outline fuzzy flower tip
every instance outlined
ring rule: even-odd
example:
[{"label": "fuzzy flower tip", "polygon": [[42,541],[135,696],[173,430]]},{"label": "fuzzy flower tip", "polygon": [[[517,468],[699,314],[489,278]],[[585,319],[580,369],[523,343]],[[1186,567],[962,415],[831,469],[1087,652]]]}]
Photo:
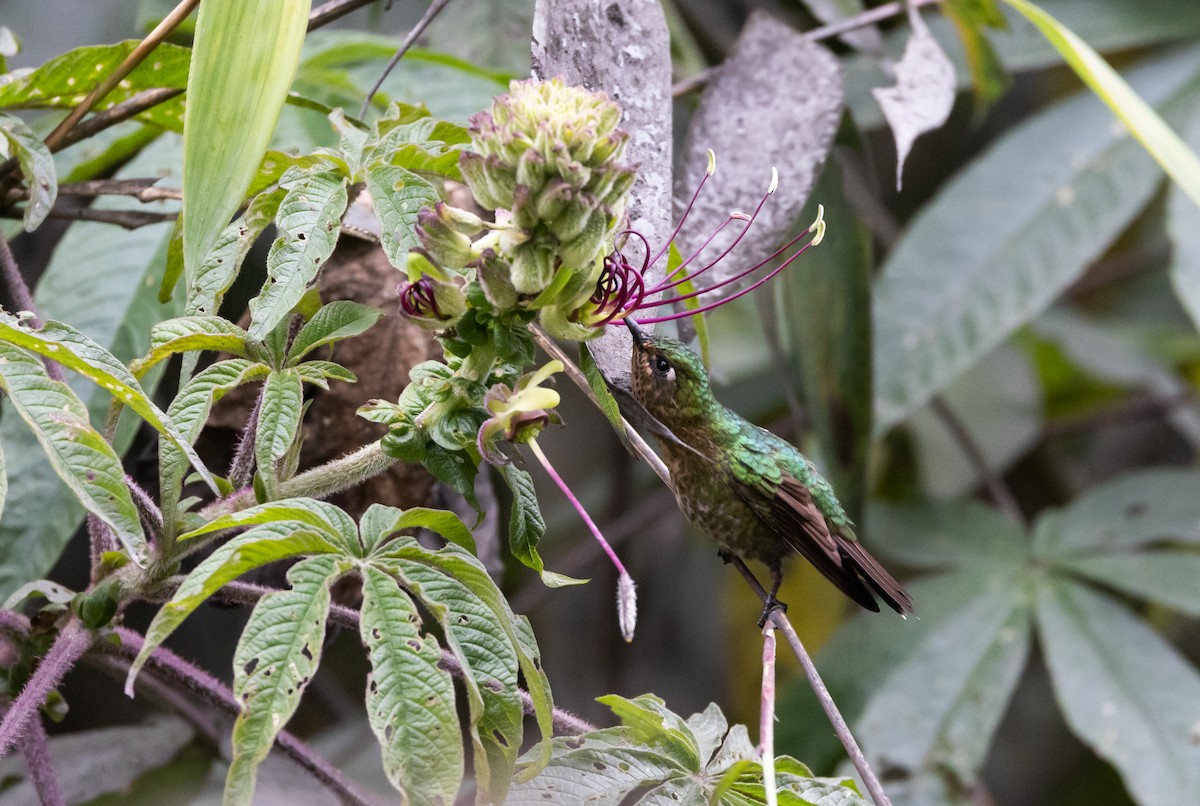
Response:
[{"label": "fuzzy flower tip", "polygon": [[[607,256],[591,297],[568,315],[568,319],[582,326],[595,328],[631,317],[639,324],[658,323],[703,313],[732,301],[760,287],[788,266],[809,248],[818,245],[824,236],[823,206],[819,205],[817,218],[804,232],[789,241],[763,260],[725,279],[699,289],[676,295],[667,295],[673,290],[695,281],[727,257],[747,234],[763,208],[778,186],[778,173],[773,169],[768,189],[750,215],[734,210],[690,256],[686,257],[658,283],[649,286],[645,278],[646,272],[665,256],[681,230],[709,176],[715,173],[715,156],[710,149],[708,168],[667,243],[653,252],[645,236],[633,230],[626,230],[619,234],[617,247]],[[694,309],[655,315],[653,310],[685,300],[704,297],[711,299],[717,292],[751,275],[783,256],[782,262],[763,276],[741,290],[705,303]],[[705,263],[699,257],[720,233],[736,222],[741,222],[741,228],[730,244]],[[639,244],[642,257],[640,261],[631,260],[623,250],[631,243]],[[796,248],[811,233],[811,239]]]}]

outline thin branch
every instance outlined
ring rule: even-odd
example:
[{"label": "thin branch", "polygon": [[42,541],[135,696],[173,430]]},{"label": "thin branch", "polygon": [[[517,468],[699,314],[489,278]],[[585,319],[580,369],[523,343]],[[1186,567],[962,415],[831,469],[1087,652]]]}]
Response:
[{"label": "thin branch", "polygon": [[428,26],[448,4],[449,0],[432,0],[429,7],[419,21],[408,33],[398,49],[388,62],[381,74],[367,93],[359,112],[358,118],[365,118],[372,99],[378,91],[384,81],[403,56],[411,47]]},{"label": "thin branch", "polygon": [[375,2],[375,0],[331,0],[311,10],[308,25],[308,31],[310,32],[354,11]]},{"label": "thin branch", "polygon": [[[852,763],[877,806],[891,806],[890,802],[852,733],[828,691],[815,666],[786,615],[780,607],[771,611],[768,622],[783,633],[800,663],[819,702]],[[730,561],[765,605],[769,595],[743,561],[735,555],[730,555]]]},{"label": "thin branch", "polygon": [[127,99],[95,114],[75,126],[49,149],[53,152],[57,152],[138,115],[183,93],[184,89],[168,87],[159,87],[140,91]]},{"label": "thin branch", "polygon": [[774,747],[774,734],[776,683],[775,675],[776,655],[776,641],[774,625],[769,621],[763,626],[763,666],[760,709],[760,741],[759,745],[766,801],[767,806],[777,806],[777,784],[774,765],[775,754]]},{"label": "thin branch", "polygon": [[[177,684],[181,684],[233,717],[240,714],[241,709],[232,691],[216,678],[163,647],[158,647],[149,657],[145,666]],[[282,730],[276,735],[276,744],[291,758],[346,802],[360,806],[371,806],[373,800],[353,782],[344,776],[338,768],[292,734]],[[125,628],[115,628],[122,642],[118,648],[104,642],[99,648],[131,661],[141,649],[144,639],[139,633]]]},{"label": "thin branch", "polygon": [[78,618],[71,617],[62,629],[32,675],[6,712],[0,725],[0,757],[7,756],[25,736],[50,692],[58,686],[73,666],[92,644],[94,637]]},{"label": "thin branch", "polygon": [[28,732],[20,740],[21,748],[34,790],[37,794],[41,806],[65,806],[66,802],[58,783],[53,764],[49,752],[47,736],[40,715],[36,714],[29,722]]},{"label": "thin branch", "polygon": [[[91,221],[116,225],[131,231],[143,227],[174,220],[178,217],[178,213],[163,213],[134,210],[123,210],[101,209],[90,207],[65,207],[57,205],[49,210],[46,218],[75,221]],[[0,217],[20,220],[22,213],[18,210],[6,210]]]},{"label": "thin branch", "polygon": [[59,186],[59,196],[76,196],[92,198],[102,196],[128,196],[144,203],[166,200],[182,200],[182,190],[178,188],[157,187],[158,177],[144,177],[129,179],[102,179],[63,184]]},{"label": "thin branch", "polygon": [[1026,522],[1024,515],[1011,491],[999,476],[990,469],[982,451],[964,424],[940,395],[934,395],[930,404],[933,412],[940,420],[971,465],[976,475],[984,484],[992,500],[1002,511],[1016,522],[1022,524]]},{"label": "thin branch", "polygon": [[40,327],[42,323],[36,316],[35,303],[31,292],[22,275],[6,238],[0,237],[0,269],[13,300],[18,310],[31,312],[35,314],[32,324],[36,327]]}]

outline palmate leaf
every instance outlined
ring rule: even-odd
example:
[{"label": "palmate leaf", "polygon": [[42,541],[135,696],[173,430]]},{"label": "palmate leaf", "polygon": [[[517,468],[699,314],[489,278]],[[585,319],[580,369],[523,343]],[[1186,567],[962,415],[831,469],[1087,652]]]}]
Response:
[{"label": "palmate leaf", "polygon": [[249,304],[252,317],[250,336],[255,339],[264,339],[301,299],[320,268],[333,252],[340,232],[340,221],[347,204],[347,180],[341,173],[331,170],[317,170],[311,173],[290,168],[281,184],[288,192],[279,207],[276,222],[281,234],[271,248],[267,261],[268,278],[263,290]]},{"label": "palmate leaf", "polygon": [[39,358],[9,344],[0,341],[0,385],[13,411],[33,432],[49,460],[50,465],[84,507],[109,526],[135,563],[144,567],[148,561],[147,544],[137,511],[126,483],[120,460],[112,448],[90,424],[86,408],[66,384],[50,378]]},{"label": "palmate leaf", "polygon": [[421,632],[420,617],[413,602],[390,575],[369,564],[362,568],[363,592],[360,632],[372,666],[367,685],[367,710],[370,723],[382,748],[383,765],[390,781],[414,803],[452,802],[460,786],[465,766],[455,707],[454,683],[448,671],[440,667],[441,653],[437,641]]},{"label": "palmate leaf", "polygon": [[1064,560],[1059,564],[1061,568],[1119,591],[1144,599],[1160,603],[1193,617],[1200,617],[1200,553],[1189,549],[1161,549],[1150,551],[1133,551],[1071,557]]},{"label": "palmate leaf", "polygon": [[45,356],[86,377],[111,394],[117,401],[133,410],[186,454],[192,465],[215,493],[215,482],[191,446],[171,420],[150,400],[133,374],[105,348],[68,325],[51,321],[38,330],[23,327],[17,318],[0,310],[0,340],[19,346]]},{"label": "palmate leaf", "polygon": [[133,683],[141,667],[149,656],[192,611],[222,586],[253,569],[275,561],[299,556],[324,554],[345,555],[344,546],[330,540],[323,529],[306,527],[296,521],[276,520],[257,525],[220,546],[187,575],[170,601],[158,611],[147,630],[144,645],[130,668],[125,690],[131,697]]},{"label": "palmate leaf", "polygon": [[415,230],[418,212],[422,207],[435,205],[441,199],[431,183],[406,168],[389,165],[376,165],[368,168],[366,178],[367,185],[381,226],[380,241],[388,260],[399,269],[405,270],[408,251],[420,245]]},{"label": "palmate leaf", "polygon": [[1119,770],[1131,797],[1140,804],[1189,803],[1200,801],[1200,746],[1194,739],[1200,712],[1200,675],[1176,650],[1122,605],[1077,583],[1049,577],[1039,586],[1037,602],[1038,631],[1055,693],[1069,726],[1085,743]]},{"label": "palmate leaf", "polygon": [[24,215],[24,229],[28,232],[34,231],[47,216],[57,197],[57,179],[55,163],[49,150],[21,119],[11,115],[0,114],[0,134],[7,142],[9,153],[16,158],[29,190],[29,197]]},{"label": "palmate leaf", "polygon": [[376,126],[375,135],[365,146],[362,159],[369,165],[373,163],[398,167],[417,173],[430,174],[461,182],[462,178],[458,165],[460,146],[470,142],[468,131],[462,126],[428,117],[423,117],[407,122],[402,118],[381,120]]},{"label": "palmate leaf", "polygon": [[338,545],[345,553],[355,554],[357,545],[355,523],[341,508],[329,503],[309,498],[290,498],[267,503],[224,515],[181,536],[181,540],[191,539],[226,529],[262,525],[290,525],[294,528],[314,530],[327,540]]},{"label": "palmate leaf", "polygon": [[321,307],[296,335],[289,350],[288,358],[290,362],[295,362],[313,350],[326,345],[362,334],[375,324],[382,315],[382,311],[377,308],[346,300],[332,302]]},{"label": "palmate leaf", "polygon": [[[1106,248],[1150,197],[1161,180],[1153,162],[1138,143],[1116,131],[1107,108],[1087,93],[1052,107],[1013,130],[950,181],[913,221],[883,267],[873,295],[876,434],[900,422],[1014,331],[1037,315]],[[1130,83],[1171,122],[1190,112],[1198,92],[1194,79],[1200,72],[1200,51],[1193,49],[1161,58],[1130,72]]]},{"label": "palmate leaf", "polygon": [[224,804],[249,804],[253,795],[258,766],[270,751],[276,736],[293,714],[320,661],[330,600],[330,584],[351,567],[348,558],[322,556],[300,560],[287,573],[290,589],[269,593],[257,603],[240,637],[234,659],[234,692],[242,709],[233,727],[232,758],[225,786]]},{"label": "palmate leaf", "polygon": [[434,532],[473,555],[476,553],[476,544],[471,532],[457,515],[447,510],[419,507],[403,510],[374,503],[364,514],[359,527],[361,543],[366,554],[372,553],[383,540],[404,529],[423,528]]}]

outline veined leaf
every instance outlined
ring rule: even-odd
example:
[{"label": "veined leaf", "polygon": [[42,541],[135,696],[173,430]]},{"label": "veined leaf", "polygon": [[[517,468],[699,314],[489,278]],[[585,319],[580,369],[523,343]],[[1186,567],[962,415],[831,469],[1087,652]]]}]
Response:
[{"label": "veined leaf", "polygon": [[112,448],[90,424],[85,406],[64,383],[51,379],[39,358],[7,343],[0,342],[0,385],[15,412],[33,432],[49,460],[50,465],[84,507],[109,526],[136,564],[144,567],[149,560],[146,541],[137,511],[126,483],[120,460]]},{"label": "veined leaf", "polygon": [[291,498],[266,503],[222,516],[201,527],[181,536],[182,541],[225,529],[259,525],[284,524],[298,530],[313,530],[329,541],[342,545],[343,549],[356,542],[356,527],[353,521],[341,508],[329,503],[309,498]]},{"label": "veined leaf", "polygon": [[1179,137],[1165,120],[1101,57],[1085,42],[1043,10],[1025,0],[1003,0],[1033,23],[1062,55],[1066,62],[1124,124],[1172,179],[1185,191],[1195,204],[1200,205],[1200,159]]},{"label": "veined leaf", "polygon": [[581,344],[579,351],[579,365],[585,376],[601,411],[608,420],[614,431],[625,445],[629,448],[629,439],[626,432],[619,406],[595,360],[586,344]]},{"label": "veined leaf", "polygon": [[1158,549],[1087,555],[1073,555],[1060,562],[1059,567],[1117,590],[1139,598],[1160,603],[1192,617],[1200,617],[1200,555],[1193,549]]},{"label": "veined leaf", "polygon": [[0,445],[0,519],[3,515],[4,505],[7,499],[8,485],[8,479],[7,466],[4,458],[2,442]]},{"label": "veined leaf", "polygon": [[163,435],[167,437],[185,453],[193,466],[214,492],[217,490],[215,482],[191,446],[170,419],[150,400],[133,374],[104,347],[67,325],[58,322],[50,321],[37,331],[22,326],[17,318],[0,310],[0,340],[30,350],[53,360],[91,380],[112,395],[114,399],[133,410]]},{"label": "veined leaf", "polygon": [[642,743],[659,748],[684,772],[700,771],[702,764],[697,741],[686,721],[666,708],[663,700],[652,695],[643,695],[631,700],[617,695],[605,695],[596,700],[609,707],[625,727],[629,728],[634,739]]},{"label": "veined leaf", "polygon": [[1079,584],[1048,576],[1038,591],[1037,616],[1040,640],[1060,707],[1071,730],[1119,771],[1132,798],[1143,805],[1200,801],[1200,746],[1194,741],[1200,696],[1200,674],[1169,644],[1120,604]]},{"label": "veined leaf", "polygon": [[418,212],[422,207],[434,205],[441,199],[431,183],[403,167],[387,165],[377,165],[368,168],[366,177],[367,187],[372,199],[375,211],[381,224],[381,244],[389,261],[400,270],[405,270],[408,251],[420,245],[415,230]]},{"label": "veined leaf", "polygon": [[249,331],[252,338],[263,340],[301,299],[321,267],[333,252],[340,230],[340,219],[347,206],[347,189],[345,177],[333,171],[307,173],[290,169],[281,185],[288,191],[278,210],[277,223],[281,235],[272,246],[267,261],[268,279],[261,293],[249,303],[252,319]]},{"label": "veined leaf", "polygon": [[273,498],[279,480],[276,462],[284,456],[297,437],[300,426],[303,403],[303,392],[300,376],[293,368],[271,372],[265,382],[260,400],[258,419],[255,432],[255,454],[259,472],[267,483],[269,493]]},{"label": "veined leaf", "polygon": [[310,8],[310,0],[207,0],[199,9],[187,88],[183,176],[185,273],[190,283],[197,275],[200,265],[241,203],[273,133],[289,87],[296,72]]},{"label": "veined leaf", "polygon": [[[1188,197],[1179,185],[1172,185],[1168,192],[1166,224],[1173,246],[1171,269],[1171,278],[1180,302],[1187,311],[1196,327],[1200,328],[1200,204]],[[1198,107],[1184,133],[1186,143],[1195,151],[1200,151],[1200,109]]]},{"label": "veined leaf", "polygon": [[[232,389],[267,375],[270,367],[244,359],[235,358],[210,365],[190,379],[177,394],[168,409],[168,413],[189,443],[194,443],[208,418],[213,405]],[[171,441],[160,441],[159,454],[160,505],[163,513],[164,527],[170,535],[174,534],[177,509],[183,479],[187,466],[187,459],[183,452]]]},{"label": "veined leaf", "polygon": [[462,126],[428,117],[423,117],[410,122],[399,119],[384,119],[377,123],[373,138],[367,142],[363,152],[363,162],[369,165],[374,163],[402,168],[417,173],[430,174],[461,182],[462,178],[458,165],[460,146],[470,142],[468,131]]},{"label": "veined leaf", "polygon": [[230,353],[243,358],[247,357],[245,345],[247,333],[235,324],[218,316],[190,316],[171,319],[157,324],[151,331],[151,351],[144,357],[136,361],[130,368],[135,377],[140,377],[157,363],[177,353],[204,350]]},{"label": "veined leaf", "polygon": [[[1107,247],[1151,196],[1160,181],[1152,160],[1137,144],[1113,126],[1107,109],[1088,94],[1059,104],[1014,129],[946,185],[915,219],[885,264],[874,292],[875,429],[878,435],[905,418],[1015,330],[1038,314]],[[1197,96],[1200,52],[1194,49],[1159,59],[1130,73],[1130,82],[1171,121],[1191,111]]]},{"label": "veined leaf", "polygon": [[404,529],[423,528],[437,533],[450,542],[459,546],[474,555],[476,551],[476,544],[470,531],[456,514],[447,510],[420,507],[416,507],[405,510],[374,504],[364,515],[359,527],[365,554],[371,554],[387,538]]},{"label": "veined leaf", "polygon": [[[35,70],[0,87],[0,108],[47,108],[68,109],[77,105],[140,44],[140,40],[127,40],[116,44],[88,46],[77,48],[50,60]],[[169,43],[161,43],[155,50],[153,56],[142,62],[96,105],[95,110],[101,111],[127,100],[139,92],[153,88],[185,88],[191,49]],[[137,116],[139,120],[176,131],[182,131],[183,104],[179,98],[150,108]]]},{"label": "veined leaf", "polygon": [[187,290],[186,311],[192,315],[216,314],[227,291],[236,278],[248,252],[268,225],[274,221],[287,192],[281,188],[256,195],[243,214],[221,232],[191,279]]},{"label": "veined leaf", "polygon": [[375,324],[382,315],[382,311],[377,308],[346,300],[341,300],[324,305],[317,312],[298,332],[289,351],[289,360],[295,362],[313,350],[322,346],[362,334]]},{"label": "veined leaf", "polygon": [[875,501],[868,509],[863,533],[867,535],[872,552],[906,565],[924,569],[975,569],[987,566],[1010,569],[1025,564],[1029,554],[1028,541],[1021,526],[991,507],[969,499],[948,500],[898,505]]},{"label": "veined leaf", "polygon": [[148,657],[192,611],[222,586],[253,569],[272,562],[301,555],[330,554],[343,555],[345,550],[317,530],[297,526],[296,522],[277,522],[260,524],[222,544],[188,574],[170,601],[161,607],[147,630],[144,644],[130,669],[126,683],[126,692],[132,697],[132,686],[138,672]]},{"label": "veined leaf", "polygon": [[256,604],[240,637],[234,659],[234,693],[242,707],[232,732],[232,758],[226,782],[224,800],[225,804],[250,804],[253,794],[258,766],[268,754],[278,733],[288,722],[319,665],[330,603],[330,584],[351,566],[346,558],[322,556],[302,560],[291,567],[286,575],[291,589],[269,593]]},{"label": "veined leaf", "polygon": [[510,464],[498,467],[497,471],[509,486],[513,497],[511,508],[508,539],[511,553],[524,564],[541,575],[545,571],[543,562],[537,551],[537,545],[545,531],[545,522],[542,515],[531,476],[522,469]]},{"label": "veined leaf", "polygon": [[392,577],[370,564],[362,567],[363,591],[360,631],[372,665],[367,687],[367,710],[371,726],[381,745],[384,768],[392,784],[416,803],[453,802],[463,778],[464,760],[456,713],[454,683],[448,672],[440,666],[441,652],[436,640],[420,631],[420,618],[414,603]]},{"label": "veined leaf", "polygon": [[329,380],[338,380],[350,383],[357,382],[357,376],[341,365],[328,361],[313,360],[300,363],[293,368],[303,383],[311,383],[319,386],[323,389],[329,389]]},{"label": "veined leaf", "polygon": [[9,153],[16,158],[29,189],[29,198],[24,215],[24,229],[28,232],[34,231],[47,216],[57,197],[57,177],[55,163],[49,150],[21,119],[7,114],[0,114],[0,135],[7,141]]}]

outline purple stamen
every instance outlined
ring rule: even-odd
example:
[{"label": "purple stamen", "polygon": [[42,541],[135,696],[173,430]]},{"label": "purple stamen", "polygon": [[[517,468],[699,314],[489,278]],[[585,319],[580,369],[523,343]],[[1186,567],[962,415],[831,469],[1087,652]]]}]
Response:
[{"label": "purple stamen", "polygon": [[416,281],[402,284],[399,290],[400,308],[405,315],[412,317],[428,317],[441,318],[434,291],[433,279],[427,277],[423,277]]}]

